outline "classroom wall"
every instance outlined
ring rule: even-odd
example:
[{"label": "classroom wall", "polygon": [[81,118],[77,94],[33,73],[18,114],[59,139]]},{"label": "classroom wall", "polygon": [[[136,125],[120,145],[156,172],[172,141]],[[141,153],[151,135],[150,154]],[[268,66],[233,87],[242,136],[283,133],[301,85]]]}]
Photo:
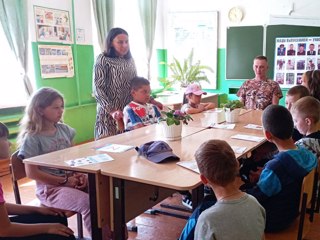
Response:
[{"label": "classroom wall", "polygon": [[[75,144],[93,139],[93,132],[95,119],[96,105],[95,100],[92,96],[92,72],[94,60],[92,41],[92,29],[90,5],[90,1],[84,0],[57,0],[53,1],[41,0],[28,0],[29,16],[28,15],[31,37],[31,43],[34,67],[36,88],[45,87],[52,87],[63,93],[65,100],[65,105],[64,122],[76,129],[77,133],[75,139]],[[71,35],[74,43],[69,44],[50,42],[37,42],[33,6],[39,6],[49,8],[64,10],[68,11],[71,22]],[[75,71],[73,77],[65,77],[45,79],[41,77],[38,47],[40,45],[67,45],[72,47],[74,66]],[[76,32],[79,28],[84,34],[84,39],[78,41]]]},{"label": "classroom wall", "polygon": [[[90,1],[86,0],[57,0],[53,1],[43,0],[28,0],[29,12],[29,26],[31,34],[32,50],[34,57],[36,87],[47,86],[54,87],[64,94],[66,102],[65,117],[65,122],[73,127],[77,130],[76,143],[78,143],[92,139],[95,119],[96,104],[94,99],[91,95],[92,85],[92,70],[94,62],[94,58],[92,42],[92,33]],[[226,66],[226,29],[230,26],[245,26],[275,24],[299,24],[320,26],[320,20],[318,16],[318,9],[320,9],[320,2],[308,0],[227,0],[223,1],[201,0],[161,0],[162,12],[164,21],[162,31],[165,31],[166,25],[166,11],[218,11],[219,13],[217,75],[217,90],[208,90],[212,92],[217,92],[221,94],[220,102],[224,101],[228,98],[235,98],[235,95],[228,91],[233,88],[236,89],[242,84],[242,80],[225,80]],[[33,11],[33,5],[68,10],[71,17],[75,20],[72,29],[73,37],[75,37],[74,33],[74,29],[84,29],[85,35],[85,42],[79,43],[74,42],[72,45],[75,68],[75,76],[71,78],[41,79],[39,67],[37,67],[39,63],[37,48],[38,44],[35,38],[35,33]],[[239,23],[233,23],[228,20],[228,12],[233,6],[238,6],[244,10],[244,19]],[[165,37],[165,32],[161,42],[155,47],[160,48],[166,48]],[[12,113],[15,118],[22,113],[20,109]],[[0,117],[7,114],[0,112]],[[284,99],[280,102],[284,105]],[[252,69],[247,69],[253,73]]]}]

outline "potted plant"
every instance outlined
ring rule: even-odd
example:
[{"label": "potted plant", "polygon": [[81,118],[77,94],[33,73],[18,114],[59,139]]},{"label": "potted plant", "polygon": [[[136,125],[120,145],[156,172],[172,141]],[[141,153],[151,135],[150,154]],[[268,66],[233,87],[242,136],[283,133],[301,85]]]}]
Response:
[{"label": "potted plant", "polygon": [[161,111],[162,115],[159,119],[159,123],[162,124],[164,135],[164,137],[168,140],[177,140],[181,139],[182,125],[183,124],[188,124],[188,121],[193,120],[191,116],[182,112],[179,110],[174,110],[169,108],[169,110],[167,111]]},{"label": "potted plant", "polygon": [[243,108],[244,104],[239,100],[230,100],[223,104],[222,105],[223,109],[224,107],[225,113],[226,121],[230,123],[234,123],[238,121],[239,113],[240,115],[241,108]]},{"label": "potted plant", "polygon": [[202,65],[201,64],[199,59],[195,64],[193,61],[193,49],[192,49],[188,57],[186,58],[181,62],[173,56],[173,61],[172,63],[168,65],[172,73],[171,77],[173,78],[175,82],[179,82],[181,87],[187,87],[189,84],[194,83],[199,83],[200,81],[204,81],[209,82],[209,80],[206,74],[205,70],[212,72],[213,72],[212,68],[208,66]]}]

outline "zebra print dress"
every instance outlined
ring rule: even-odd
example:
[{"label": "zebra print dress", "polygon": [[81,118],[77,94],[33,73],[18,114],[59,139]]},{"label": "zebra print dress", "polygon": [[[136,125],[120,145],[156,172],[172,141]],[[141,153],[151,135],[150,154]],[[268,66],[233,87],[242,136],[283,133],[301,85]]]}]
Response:
[{"label": "zebra print dress", "polygon": [[132,100],[130,92],[130,82],[133,77],[138,76],[133,58],[129,59],[119,58],[114,58],[106,57],[102,52],[97,59],[94,68],[94,82],[93,84],[95,97],[97,102],[97,111],[95,127],[95,139],[97,139],[108,136],[117,135],[117,128],[116,123],[110,114],[113,111],[118,110],[122,111],[127,104]]}]

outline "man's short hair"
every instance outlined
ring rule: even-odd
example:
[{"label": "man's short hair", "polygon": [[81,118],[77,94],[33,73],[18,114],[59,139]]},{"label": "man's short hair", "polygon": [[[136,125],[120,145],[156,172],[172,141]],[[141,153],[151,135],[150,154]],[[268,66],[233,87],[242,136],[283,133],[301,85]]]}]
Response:
[{"label": "man's short hair", "polygon": [[314,123],[318,123],[320,119],[320,101],[315,98],[311,96],[307,96],[300,99],[294,103],[291,109],[292,114],[294,114],[294,113],[302,117],[303,118],[312,118],[314,122]]},{"label": "man's short hair", "polygon": [[268,61],[267,57],[262,55],[259,55],[255,57],[254,60],[265,60],[267,63]]},{"label": "man's short hair", "polygon": [[292,137],[294,125],[292,117],[288,109],[280,105],[269,105],[268,107],[264,109],[262,116],[262,118],[263,128],[277,138],[284,140],[286,140]]},{"label": "man's short hair", "polygon": [[142,77],[134,77],[131,81],[131,90],[137,90],[141,88],[141,87],[146,85],[150,85],[150,84],[149,80],[146,79]]},{"label": "man's short hair", "polygon": [[294,96],[298,95],[299,97],[299,99],[303,97],[308,96],[310,95],[309,91],[305,86],[301,85],[297,85],[292,87],[288,90],[287,95],[290,96]]},{"label": "man's short hair", "polygon": [[195,158],[197,162],[200,172],[204,176],[213,183],[221,186],[225,186],[233,181],[236,177],[238,175],[239,169],[238,163],[233,150],[227,142],[222,140],[209,140],[201,144],[201,145],[197,150],[195,154]]}]

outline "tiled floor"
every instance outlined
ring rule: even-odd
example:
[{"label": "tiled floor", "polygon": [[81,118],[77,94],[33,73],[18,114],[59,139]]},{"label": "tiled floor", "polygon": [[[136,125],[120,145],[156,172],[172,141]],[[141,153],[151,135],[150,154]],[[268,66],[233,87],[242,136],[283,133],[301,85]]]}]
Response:
[{"label": "tiled floor", "polygon": [[[185,224],[186,220],[174,217],[161,214],[154,215],[146,214],[144,213],[128,224],[128,226],[134,225],[138,227],[138,232],[133,232],[129,231],[129,240],[147,240],[151,239],[164,240],[174,240],[178,239],[179,235]],[[36,203],[35,199],[34,190],[35,186],[34,181],[27,180],[20,182],[20,191],[23,204]],[[5,194],[5,198],[7,202],[14,202],[14,195],[12,189],[11,178],[9,174],[5,176],[0,178],[0,182],[2,183]],[[311,227],[311,229],[305,239],[310,240],[320,240],[320,218],[319,214],[316,214],[315,220]],[[171,198],[166,199],[165,202],[171,204],[181,204],[181,198],[179,194],[176,194]],[[76,232],[76,216],[69,219],[69,226]],[[85,237],[88,237],[88,233],[84,230]],[[190,215],[188,213],[178,212],[183,214]],[[160,208],[158,204],[155,208]]]}]

